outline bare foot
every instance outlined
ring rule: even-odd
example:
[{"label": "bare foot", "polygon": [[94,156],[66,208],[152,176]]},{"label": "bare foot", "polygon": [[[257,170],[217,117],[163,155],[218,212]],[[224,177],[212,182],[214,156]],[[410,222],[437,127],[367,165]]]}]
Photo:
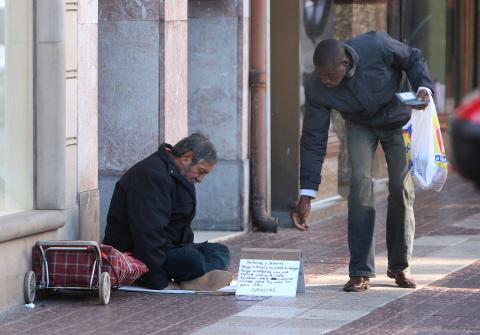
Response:
[{"label": "bare foot", "polygon": [[205,291],[215,291],[219,289],[229,285],[232,280],[232,275],[230,272],[221,270],[213,270],[208,272],[202,276],[189,281],[186,281],[178,283],[179,287],[184,290]]},{"label": "bare foot", "polygon": [[178,283],[171,281],[170,281],[167,287],[163,289],[170,290],[177,290],[181,289],[178,284]]}]

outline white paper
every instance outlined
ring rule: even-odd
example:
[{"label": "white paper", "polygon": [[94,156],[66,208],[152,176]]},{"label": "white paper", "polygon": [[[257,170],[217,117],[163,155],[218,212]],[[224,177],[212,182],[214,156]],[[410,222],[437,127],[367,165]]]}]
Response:
[{"label": "white paper", "polygon": [[193,294],[196,292],[194,291],[188,290],[184,290],[166,289],[160,290],[150,289],[142,287],[136,286],[122,286],[117,289],[122,291],[137,292],[155,293],[162,294]]},{"label": "white paper", "polygon": [[198,293],[205,294],[235,294],[236,286],[227,286],[216,291],[197,291],[191,290],[171,289],[155,290],[137,286],[122,286],[118,289],[122,291],[137,292],[153,293],[160,294],[200,294]]},{"label": "white paper", "polygon": [[300,261],[274,260],[248,259],[240,259],[236,296],[273,296],[294,297],[296,296],[299,273],[300,265]]},{"label": "white paper", "polygon": [[232,285],[228,286],[225,286],[225,287],[218,290],[220,292],[224,292],[235,293],[236,291],[236,286]]}]

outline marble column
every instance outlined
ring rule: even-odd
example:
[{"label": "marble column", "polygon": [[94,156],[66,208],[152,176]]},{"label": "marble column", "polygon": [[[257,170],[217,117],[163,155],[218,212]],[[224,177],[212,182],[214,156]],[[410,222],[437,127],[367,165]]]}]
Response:
[{"label": "marble column", "polygon": [[173,144],[188,134],[187,101],[187,0],[99,0],[99,149],[99,157],[101,216],[101,234],[103,234],[105,219],[114,185],[120,175],[136,162],[146,157],[157,149],[159,144],[165,141]]},{"label": "marble column", "polygon": [[249,0],[218,0],[204,1],[190,0],[188,4],[189,28],[188,26],[189,78],[188,82],[189,126],[190,132],[201,132],[208,136],[218,151],[219,161],[213,172],[197,187],[198,209],[196,218],[193,223],[196,229],[213,230],[245,230],[248,223],[249,183],[249,161],[248,157],[249,115],[248,59],[249,51]]},{"label": "marble column", "polygon": [[160,72],[159,121],[159,142],[166,142],[174,144],[187,135],[188,131],[188,115],[187,110],[188,92],[188,78],[187,74],[188,68],[187,17],[187,10],[188,0],[162,0],[160,3],[160,19],[159,23],[160,33],[160,61],[159,68]]}]

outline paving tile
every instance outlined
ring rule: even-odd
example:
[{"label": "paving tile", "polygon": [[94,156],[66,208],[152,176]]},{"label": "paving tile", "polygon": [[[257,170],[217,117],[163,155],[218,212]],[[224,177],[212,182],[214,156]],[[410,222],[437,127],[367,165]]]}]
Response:
[{"label": "paving tile", "polygon": [[272,297],[258,303],[257,306],[268,306],[291,307],[310,308],[315,306],[336,296],[335,292],[325,292],[315,293],[307,290],[308,293],[304,294],[299,294],[295,297]]},{"label": "paving tile", "polygon": [[480,214],[475,214],[473,215],[468,217],[458,222],[453,224],[453,226],[458,227],[465,228],[480,229]]},{"label": "paving tile", "polygon": [[361,317],[367,314],[367,312],[351,310],[347,311],[343,310],[321,309],[315,308],[309,310],[302,314],[297,316],[296,318],[301,319],[310,319],[323,320],[346,321],[351,321]]},{"label": "paving tile", "polygon": [[423,236],[415,240],[414,244],[414,248],[416,246],[451,246],[462,242],[466,240],[471,236],[467,235],[456,235],[454,236]]},{"label": "paving tile", "polygon": [[287,333],[297,333],[301,334],[308,333],[313,333],[317,330],[317,334],[327,332],[340,326],[346,323],[345,321],[341,320],[334,320],[312,319],[290,319],[292,320],[287,320],[275,326],[271,329],[271,333],[276,333],[280,334]]},{"label": "paving tile", "polygon": [[325,334],[329,332],[330,330],[335,328],[335,326],[329,327],[324,327],[318,326],[316,327],[311,327],[313,328],[308,327],[300,328],[272,328],[265,330],[260,333],[262,335],[314,335]]},{"label": "paving tile", "polygon": [[229,327],[224,327],[215,325],[215,326],[206,327],[193,333],[195,335],[217,335],[221,334],[236,335],[258,335],[267,334],[268,329],[260,327],[238,327],[233,329]]},{"label": "paving tile", "polygon": [[216,323],[217,326],[228,327],[252,327],[269,328],[281,323],[287,319],[283,318],[261,317],[260,316],[256,317],[240,316],[233,316],[224,319]]},{"label": "paving tile", "polygon": [[415,258],[423,257],[427,255],[431,254],[436,251],[438,251],[441,247],[442,246],[426,245],[419,245],[415,244],[413,250],[413,252],[412,257]]},{"label": "paving tile", "polygon": [[251,317],[258,317],[281,318],[291,318],[295,317],[308,310],[308,308],[292,307],[267,306],[255,305],[237,314],[238,316]]}]

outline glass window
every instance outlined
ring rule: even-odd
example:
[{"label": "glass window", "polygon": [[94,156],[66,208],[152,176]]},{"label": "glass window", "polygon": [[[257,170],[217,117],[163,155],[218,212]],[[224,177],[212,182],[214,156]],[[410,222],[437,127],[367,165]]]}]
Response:
[{"label": "glass window", "polygon": [[33,113],[32,102],[33,82],[32,78],[33,58],[33,41],[32,34],[33,23],[32,0],[0,0],[0,215],[33,208]]},{"label": "glass window", "polygon": [[434,80],[435,99],[437,110],[441,113],[445,111],[446,97],[446,35],[447,13],[447,0],[441,0],[407,1],[403,0],[391,0],[389,3],[389,25],[388,30],[391,35],[414,47],[421,49],[427,61],[432,79]]}]

